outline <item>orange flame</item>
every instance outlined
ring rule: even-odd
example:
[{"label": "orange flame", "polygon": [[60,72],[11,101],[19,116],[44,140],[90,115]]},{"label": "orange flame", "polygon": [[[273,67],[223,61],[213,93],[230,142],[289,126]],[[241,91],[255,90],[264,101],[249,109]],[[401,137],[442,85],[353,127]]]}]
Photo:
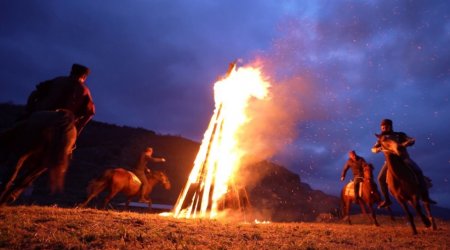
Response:
[{"label": "orange flame", "polygon": [[[214,86],[215,102],[215,109],[212,117],[195,160],[194,165],[187,182],[176,203],[174,209],[174,217],[181,218],[216,218],[219,207],[218,201],[230,190],[230,187],[234,185],[234,176],[237,172],[241,164],[241,160],[247,153],[238,146],[239,139],[237,135],[241,127],[245,124],[250,121],[251,117],[247,114],[246,109],[251,98],[265,99],[268,96],[269,82],[264,80],[259,69],[250,67],[243,67],[236,69],[236,65],[232,64],[227,76],[223,79],[216,82]],[[189,192],[193,194],[187,198]]]}]

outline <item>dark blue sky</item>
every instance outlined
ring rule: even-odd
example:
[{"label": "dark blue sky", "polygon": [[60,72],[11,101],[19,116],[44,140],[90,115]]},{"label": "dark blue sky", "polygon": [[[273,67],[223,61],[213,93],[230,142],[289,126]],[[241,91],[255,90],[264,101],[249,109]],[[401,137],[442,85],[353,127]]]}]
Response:
[{"label": "dark blue sky", "polygon": [[284,110],[296,118],[293,127],[297,136],[271,159],[296,172],[314,188],[337,195],[342,186],[339,176],[349,150],[353,149],[375,165],[377,173],[383,163],[383,156],[370,153],[381,118],[393,118],[395,130],[403,131],[418,140],[410,150],[412,157],[433,180],[434,184],[430,194],[443,206],[450,207],[450,135],[448,128],[450,121],[450,4],[446,1],[238,1],[105,1],[86,0],[80,1],[0,1],[0,102],[23,104],[36,83],[56,76],[68,74],[71,64],[77,61],[93,69],[88,81],[97,109],[95,120],[122,125],[146,128],[164,134],[173,134],[200,141],[214,108],[212,83],[226,71],[228,63],[238,58],[244,66],[258,58],[263,64],[272,80],[272,84],[292,88],[287,103],[293,104]]}]

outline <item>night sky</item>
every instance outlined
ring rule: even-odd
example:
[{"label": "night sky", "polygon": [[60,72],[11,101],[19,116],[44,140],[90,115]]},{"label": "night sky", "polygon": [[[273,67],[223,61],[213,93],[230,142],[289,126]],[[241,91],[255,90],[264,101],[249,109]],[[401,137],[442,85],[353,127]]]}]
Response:
[{"label": "night sky", "polygon": [[[121,125],[145,128],[163,134],[179,135],[200,142],[214,108],[213,83],[226,72],[229,62],[238,59],[241,66],[258,62],[277,93],[274,99],[282,116],[273,115],[274,134],[280,133],[279,146],[270,160],[287,167],[300,175],[301,179],[315,188],[337,196],[343,184],[339,180],[341,170],[347,158],[347,152],[352,149],[375,165],[375,176],[381,167],[384,157],[369,152],[375,141],[374,133],[379,133],[381,118],[392,118],[395,129],[416,138],[416,144],[408,150],[412,157],[433,181],[431,196],[441,206],[450,207],[450,129],[450,1],[260,1],[111,1],[82,0],[76,1],[0,1],[0,102],[25,103],[28,95],[37,83],[54,77],[68,74],[74,61],[85,65],[92,69],[88,82],[97,110],[94,120]],[[280,131],[285,123],[289,132]]]}]

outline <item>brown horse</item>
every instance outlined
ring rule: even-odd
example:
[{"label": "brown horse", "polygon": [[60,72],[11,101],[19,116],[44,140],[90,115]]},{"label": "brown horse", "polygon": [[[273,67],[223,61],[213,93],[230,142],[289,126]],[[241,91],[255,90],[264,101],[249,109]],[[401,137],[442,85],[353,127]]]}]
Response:
[{"label": "brown horse", "polygon": [[[136,175],[132,172],[122,168],[116,168],[112,169],[107,169],[102,176],[91,181],[88,187],[88,198],[81,204],[77,207],[84,207],[94,198],[100,194],[103,190],[107,189],[110,191],[104,200],[103,204],[103,208],[105,208],[112,198],[121,192],[126,196],[126,207],[128,207],[132,198],[136,197],[140,194],[141,182]],[[161,171],[152,171],[146,174],[149,186],[148,187],[147,196],[150,194],[154,186],[160,181],[166,190],[170,189],[171,185],[167,176]],[[148,206],[151,208],[152,201],[148,196],[149,200]]]},{"label": "brown horse", "polygon": [[5,171],[4,178],[0,186],[0,206],[9,203],[14,202],[27,187],[31,185],[33,181],[48,169],[50,178],[50,185],[52,192],[61,191],[63,187],[65,174],[68,167],[71,153],[76,140],[77,132],[75,125],[75,118],[71,111],[65,110],[58,110],[56,111],[40,111],[33,114],[26,119],[18,122],[11,128],[1,133],[0,134],[0,152],[1,162],[4,163]]},{"label": "brown horse", "polygon": [[[370,220],[377,226],[380,226],[376,218],[376,214],[373,205],[380,202],[381,200],[380,194],[377,186],[373,178],[373,168],[372,164],[364,164],[363,169],[363,180],[361,183],[360,191],[361,193],[360,198],[361,198],[358,202],[355,200],[354,187],[353,189],[354,182],[351,182],[344,186],[341,192],[341,199],[342,211],[345,219],[351,224],[350,216],[349,212],[351,204],[354,203],[358,203],[363,213],[368,215]],[[391,219],[393,219],[392,213],[389,207],[389,211],[391,215]],[[366,213],[366,207],[370,214],[370,215]]]},{"label": "brown horse", "polygon": [[413,216],[409,210],[407,204],[408,203],[413,206],[417,213],[421,218],[426,227],[430,227],[432,225],[434,230],[438,229],[435,222],[431,214],[430,205],[428,202],[422,201],[426,210],[427,216],[424,215],[419,201],[423,198],[422,195],[423,191],[417,181],[417,177],[414,170],[403,160],[403,152],[406,152],[403,146],[398,142],[396,137],[380,135],[376,135],[382,146],[383,152],[384,153],[388,169],[387,174],[387,182],[390,193],[392,194],[399,203],[407,216],[412,229],[413,234],[417,234],[417,232]]}]

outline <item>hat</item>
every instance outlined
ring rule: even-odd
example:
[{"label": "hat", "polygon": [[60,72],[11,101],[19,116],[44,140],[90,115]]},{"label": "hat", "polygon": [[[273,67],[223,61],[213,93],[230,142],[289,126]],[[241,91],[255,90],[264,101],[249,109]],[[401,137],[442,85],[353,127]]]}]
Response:
[{"label": "hat", "polygon": [[381,125],[387,125],[392,127],[393,122],[391,121],[393,120],[388,119],[384,119],[381,121]]},{"label": "hat", "polygon": [[87,76],[90,72],[90,69],[88,67],[78,64],[73,64],[71,69],[71,73],[72,75],[76,75],[78,76],[86,74]]}]

